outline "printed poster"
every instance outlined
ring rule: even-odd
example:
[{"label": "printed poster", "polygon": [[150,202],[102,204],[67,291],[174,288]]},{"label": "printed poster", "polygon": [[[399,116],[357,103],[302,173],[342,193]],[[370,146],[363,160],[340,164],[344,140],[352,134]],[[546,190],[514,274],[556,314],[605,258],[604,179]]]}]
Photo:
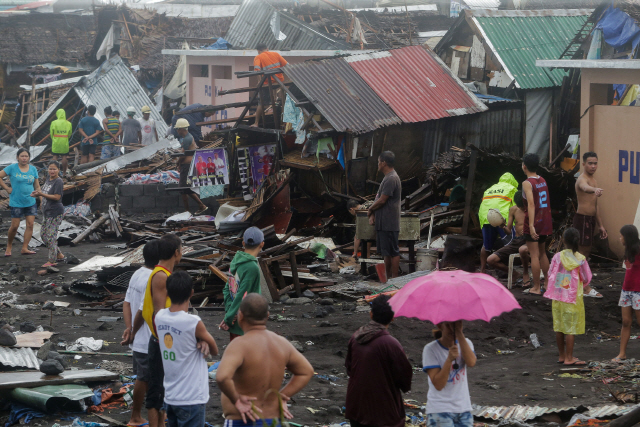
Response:
[{"label": "printed poster", "polygon": [[274,144],[267,144],[269,145],[253,146],[248,147],[250,156],[251,169],[253,181],[253,187],[254,193],[259,188],[264,179],[268,176],[272,166],[275,155],[276,145]]},{"label": "printed poster", "polygon": [[216,185],[224,185],[229,184],[228,169],[228,158],[224,148],[216,148],[210,149],[196,150],[193,157],[187,181],[192,187],[200,187]]}]

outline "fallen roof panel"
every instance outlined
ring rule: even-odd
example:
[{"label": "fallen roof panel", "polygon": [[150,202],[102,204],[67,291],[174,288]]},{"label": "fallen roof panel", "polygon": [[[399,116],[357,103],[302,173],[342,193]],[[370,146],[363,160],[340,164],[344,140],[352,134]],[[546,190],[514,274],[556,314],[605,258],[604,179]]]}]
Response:
[{"label": "fallen roof panel", "polygon": [[[87,76],[83,76],[67,93],[50,106],[44,114],[37,119],[32,127],[32,132],[37,134],[40,129],[55,113],[61,103],[69,99],[69,95],[77,95],[85,106],[95,105],[97,110],[95,116],[100,122],[104,117],[103,110],[109,105],[114,111],[118,110],[124,115],[128,107],[135,107],[137,119],[142,117],[141,108],[146,105],[151,107],[151,117],[155,122],[158,135],[165,135],[168,128],[158,111],[153,105],[148,95],[132,73],[119,56],[117,55],[102,63],[100,67]],[[18,145],[23,145],[26,138],[26,131],[17,141]],[[78,102],[79,107],[83,106]]]},{"label": "fallen roof panel", "polygon": [[39,369],[39,364],[34,351],[30,348],[13,348],[0,346],[0,364],[5,366],[16,367],[24,367],[32,369]]},{"label": "fallen roof panel", "polygon": [[289,64],[284,68],[285,72],[302,92],[331,124],[336,131],[343,132],[350,132],[356,134],[372,131],[378,128],[401,123],[400,119],[377,95],[343,58],[338,58],[319,61],[310,61],[298,64]]},{"label": "fallen roof panel", "polygon": [[410,46],[397,49],[353,56],[344,58],[348,63],[396,114],[405,122],[419,122],[486,111],[487,107],[479,100],[464,85],[436,55],[420,46]]},{"label": "fallen roof panel", "polygon": [[[335,39],[328,34],[320,31],[306,24],[288,13],[279,11],[263,0],[244,0],[230,26],[225,38],[235,49],[255,49],[259,43],[265,43],[270,50],[320,50],[351,49],[350,45]],[[272,29],[271,22],[275,12],[280,24],[278,30],[286,35],[285,40],[277,40]]]}]

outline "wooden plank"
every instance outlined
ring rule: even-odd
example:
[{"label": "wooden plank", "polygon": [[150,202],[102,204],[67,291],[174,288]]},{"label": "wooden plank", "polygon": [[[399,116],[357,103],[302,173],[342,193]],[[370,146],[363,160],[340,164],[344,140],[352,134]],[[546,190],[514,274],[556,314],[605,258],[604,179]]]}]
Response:
[{"label": "wooden plank", "polygon": [[44,331],[42,332],[35,332],[18,335],[16,336],[17,344],[13,347],[21,347],[40,348],[44,343],[44,339],[50,339],[53,334],[52,332]]},{"label": "wooden plank", "polygon": [[227,282],[229,277],[223,272],[216,267],[212,265],[208,265],[208,269],[214,274],[221,279],[226,283]]},{"label": "wooden plank", "polygon": [[95,413],[94,415],[103,420],[115,425],[119,427],[127,427],[127,424],[125,424],[114,419],[108,416],[101,414],[99,414]]},{"label": "wooden plank", "polygon": [[268,265],[263,259],[258,259],[259,264],[261,268],[267,284],[270,293],[273,301],[276,302],[280,300],[280,295],[276,286]]},{"label": "wooden plank", "polygon": [[104,369],[85,369],[87,370],[65,371],[59,375],[46,375],[40,372],[26,371],[28,372],[10,372],[0,373],[0,389],[11,389],[19,387],[27,388],[48,385],[68,384],[78,381],[96,381],[105,382],[111,380],[115,380],[119,378],[119,374],[108,371]]},{"label": "wooden plank", "polygon": [[471,210],[472,195],[478,156],[477,150],[471,150],[470,164],[467,182],[466,196],[465,203],[465,207],[463,217],[463,225],[461,230],[463,235],[467,235]]},{"label": "wooden plank", "polygon": [[294,288],[297,296],[300,297],[302,294],[297,267],[297,262],[295,252],[291,252],[290,257],[291,271],[294,284]]}]

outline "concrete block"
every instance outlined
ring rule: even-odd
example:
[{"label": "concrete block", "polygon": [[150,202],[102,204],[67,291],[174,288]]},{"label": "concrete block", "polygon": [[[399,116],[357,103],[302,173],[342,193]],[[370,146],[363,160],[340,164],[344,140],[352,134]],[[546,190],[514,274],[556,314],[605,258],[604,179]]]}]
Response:
[{"label": "concrete block", "polygon": [[134,210],[138,208],[154,208],[156,207],[155,198],[151,196],[142,196],[138,197],[134,197],[133,200],[133,208]]},{"label": "concrete block", "polygon": [[164,184],[146,184],[148,185],[143,185],[143,190],[145,197],[146,195],[153,196],[160,196],[165,195],[165,188]]},{"label": "concrete block", "polygon": [[141,210],[145,213],[163,213],[165,214],[171,211],[168,208],[164,207],[154,207],[152,208],[144,208]]},{"label": "concrete block", "polygon": [[133,197],[128,197],[120,196],[119,198],[120,208],[126,210],[133,208]]},{"label": "concrete block", "polygon": [[172,196],[168,195],[167,196],[163,196],[155,197],[155,206],[158,207],[167,207],[171,208],[173,207],[180,206],[182,202],[180,197],[176,195]]},{"label": "concrete block", "polygon": [[144,185],[119,185],[118,190],[120,196],[139,197],[144,195]]}]

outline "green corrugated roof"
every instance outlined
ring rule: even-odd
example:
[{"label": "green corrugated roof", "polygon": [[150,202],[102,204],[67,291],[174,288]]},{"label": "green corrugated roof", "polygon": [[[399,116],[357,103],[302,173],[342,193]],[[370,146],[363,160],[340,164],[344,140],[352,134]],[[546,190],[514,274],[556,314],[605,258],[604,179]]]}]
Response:
[{"label": "green corrugated roof", "polygon": [[474,16],[509,72],[513,75],[520,88],[525,89],[547,88],[561,85],[563,77],[568,73],[561,69],[552,69],[537,67],[535,63],[537,59],[558,59],[588,18],[589,14],[584,14],[573,16],[559,16],[551,14],[544,16]]}]

